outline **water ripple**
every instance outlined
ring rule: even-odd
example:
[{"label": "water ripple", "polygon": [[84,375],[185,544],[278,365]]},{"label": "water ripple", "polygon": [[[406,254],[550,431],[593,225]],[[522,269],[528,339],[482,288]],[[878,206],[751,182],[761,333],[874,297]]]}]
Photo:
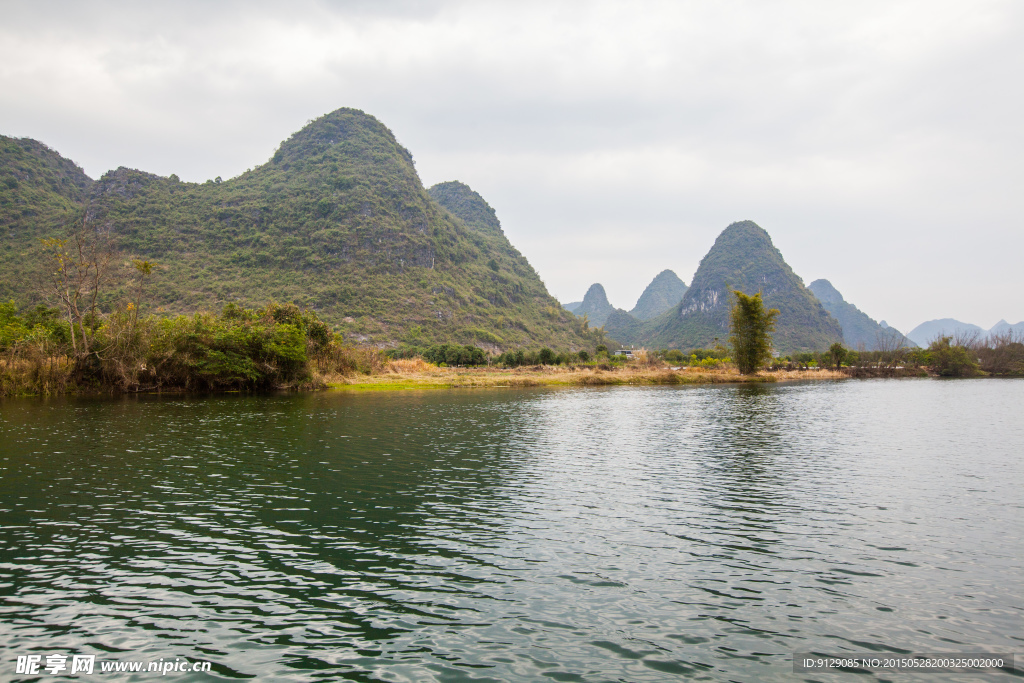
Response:
[{"label": "water ripple", "polygon": [[497,681],[550,679],[558,681],[791,680],[793,651],[1010,651],[1021,641],[1024,533],[1021,401],[1024,381],[961,381],[852,382],[745,387],[439,392],[380,395],[235,396],[195,399],[11,401],[0,404],[0,614],[6,666],[15,654],[73,652],[120,660],[207,659],[214,662],[213,678],[274,680]]}]

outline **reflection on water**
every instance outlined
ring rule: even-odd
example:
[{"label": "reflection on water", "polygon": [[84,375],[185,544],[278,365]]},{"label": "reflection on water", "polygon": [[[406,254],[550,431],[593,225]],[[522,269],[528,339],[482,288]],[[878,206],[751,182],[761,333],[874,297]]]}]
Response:
[{"label": "reflection on water", "polygon": [[0,679],[14,678],[13,655],[60,651],[120,660],[208,659],[215,677],[271,680],[658,681],[679,676],[713,680],[790,680],[793,651],[1020,651],[1024,602],[1021,418],[1024,381],[962,381],[880,381],[744,387],[432,392],[426,393],[6,402],[0,406],[0,641],[6,649]]}]

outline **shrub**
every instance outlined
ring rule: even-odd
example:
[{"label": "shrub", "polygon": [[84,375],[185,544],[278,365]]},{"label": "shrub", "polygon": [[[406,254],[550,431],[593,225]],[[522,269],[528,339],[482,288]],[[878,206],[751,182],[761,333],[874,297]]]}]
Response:
[{"label": "shrub", "polygon": [[934,371],[941,376],[950,377],[969,377],[978,374],[978,365],[972,353],[967,347],[957,344],[953,344],[951,337],[941,337],[933,342],[928,349],[931,360],[931,365]]},{"label": "shrub", "polygon": [[307,379],[309,375],[306,336],[297,324],[274,321],[273,316],[227,318],[201,313],[191,317],[183,316],[159,321],[148,360],[159,383],[191,389],[268,388]]},{"label": "shrub", "polygon": [[449,366],[459,365],[464,366],[470,366],[486,364],[488,355],[481,349],[472,345],[442,344],[430,347],[423,354],[424,359],[439,366],[443,363]]}]

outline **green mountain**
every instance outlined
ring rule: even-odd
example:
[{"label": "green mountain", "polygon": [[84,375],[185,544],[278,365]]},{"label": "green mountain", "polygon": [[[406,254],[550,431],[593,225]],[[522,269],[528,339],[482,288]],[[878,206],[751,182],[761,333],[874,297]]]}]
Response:
[{"label": "green mountain", "polygon": [[622,345],[643,345],[645,322],[637,319],[630,313],[622,309],[615,309],[608,314],[603,327],[609,338]]},{"label": "green mountain", "polygon": [[750,220],[731,224],[724,230],[703,260],[682,300],[670,310],[642,324],[636,337],[630,339],[625,334],[629,325],[621,324],[614,329],[606,327],[608,334],[624,343],[641,344],[649,347],[686,349],[711,346],[717,340],[726,344],[729,336],[729,316],[733,301],[732,290],[736,289],[751,294],[761,291],[767,307],[780,309],[773,340],[778,353],[821,350],[842,339],[841,328],[788,265],[772,243],[769,234]]},{"label": "green mountain", "polygon": [[913,347],[914,343],[902,335],[899,331],[887,326],[884,327],[844,299],[840,293],[828,280],[819,279],[807,286],[831,315],[839,321],[843,334],[843,344],[854,349],[877,350],[880,345],[890,347],[894,342]]},{"label": "green mountain", "polygon": [[667,311],[680,302],[688,289],[686,285],[672,270],[666,269],[656,276],[643,292],[633,309],[629,313],[635,318],[641,321],[649,320]]},{"label": "green mountain", "polygon": [[26,289],[38,290],[42,279],[42,249],[40,239],[51,235],[74,217],[84,203],[94,183],[80,167],[43,144],[34,140],[0,136],[0,274],[0,302],[13,298],[22,299]]},{"label": "green mountain", "polygon": [[291,301],[314,310],[349,339],[386,346],[404,341],[420,345],[448,341],[481,344],[493,349],[544,344],[562,348],[591,346],[594,342],[548,292],[530,264],[505,238],[493,211],[479,195],[461,183],[442,183],[428,192],[422,186],[409,153],[382,123],[358,110],[341,109],[317,119],[282,143],[270,161],[231,180],[188,183],[122,167],[92,183],[77,167],[36,142],[4,140],[0,174],[3,246],[0,252],[0,296],[30,304],[39,298],[39,289],[17,270],[19,261],[30,263],[40,236],[56,234],[72,212],[87,207],[91,224],[110,228],[122,258],[147,258],[161,265],[148,290],[157,307],[168,313],[220,308],[228,302],[255,307],[270,300]]},{"label": "green mountain", "polygon": [[604,288],[601,284],[595,283],[587,291],[582,302],[573,312],[576,316],[581,317],[587,314],[590,325],[594,327],[600,327],[604,325],[609,314],[615,309],[608,301]]}]

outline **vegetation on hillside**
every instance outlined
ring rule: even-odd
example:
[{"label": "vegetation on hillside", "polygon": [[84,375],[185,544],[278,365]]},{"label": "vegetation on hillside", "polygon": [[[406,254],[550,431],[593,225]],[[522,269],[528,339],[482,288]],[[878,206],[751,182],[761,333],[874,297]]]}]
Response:
[{"label": "vegetation on hillside", "polygon": [[688,287],[672,270],[666,269],[657,275],[642,293],[633,309],[628,312],[635,319],[641,321],[649,320],[666,312],[681,301]]},{"label": "vegetation on hillside", "polygon": [[496,212],[481,196],[467,185],[458,181],[448,181],[433,185],[427,190],[431,198],[439,205],[462,220],[469,226],[482,232],[499,235],[503,234]]},{"label": "vegetation on hillside", "polygon": [[15,299],[24,303],[41,303],[37,295],[39,284],[45,272],[41,239],[62,233],[64,226],[74,223],[79,216],[93,183],[81,168],[41,143],[30,139],[18,139],[0,136],[0,252],[0,301]]},{"label": "vegetation on hillside", "polygon": [[[184,313],[220,308],[228,303],[251,308],[268,300],[291,301],[316,313],[350,341],[386,346],[397,344],[474,343],[495,351],[518,346],[545,344],[590,349],[601,340],[551,298],[531,265],[507,240],[495,222],[485,225],[479,215],[459,217],[435,202],[421,184],[409,153],[383,124],[358,110],[341,109],[310,123],[282,144],[270,161],[231,180],[188,183],[121,167],[92,184],[76,167],[39,144],[5,140],[5,157],[20,159],[0,172],[4,183],[2,226],[8,235],[0,262],[5,271],[2,294],[25,304],[43,303],[37,283],[45,271],[8,277],[25,263],[39,263],[39,238],[65,239],[84,212],[91,225],[110,233],[119,261],[144,260],[160,263],[160,277],[154,279],[149,312]],[[128,292],[114,288],[98,304],[109,313]],[[467,205],[480,213],[486,201]],[[442,187],[436,192],[444,202],[448,196]]]}]

